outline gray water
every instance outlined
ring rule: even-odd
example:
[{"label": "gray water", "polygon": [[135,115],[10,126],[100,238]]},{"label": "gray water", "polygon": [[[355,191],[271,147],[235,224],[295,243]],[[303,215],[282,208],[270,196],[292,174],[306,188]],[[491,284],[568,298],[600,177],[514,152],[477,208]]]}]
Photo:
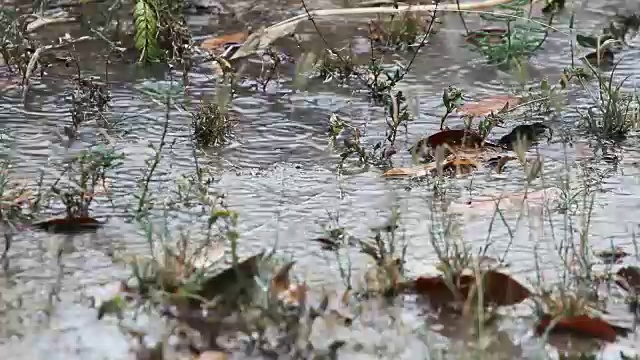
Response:
[{"label": "gray water", "polygon": [[[312,79],[301,92],[293,87],[293,66],[288,66],[266,92],[256,91],[246,79],[231,107],[238,122],[232,143],[219,150],[197,150],[199,163],[217,177],[216,190],[226,193],[230,207],[240,213],[241,252],[248,254],[273,246],[299,261],[295,270],[313,286],[332,287],[341,284],[335,259],[309,240],[319,235],[330,214],[340,214],[340,224],[356,235],[367,236],[370,227],[384,223],[395,206],[400,210],[403,235],[409,243],[408,271],[415,274],[431,270],[438,259],[429,242],[431,187],[406,179],[384,179],[379,168],[353,174],[336,175],[337,155],[330,150],[326,133],[329,116],[334,112],[350,117],[354,125],[367,125],[367,142],[384,136],[384,110],[350,89]],[[111,109],[113,121],[123,114],[129,115],[108,131],[127,160],[111,177],[115,203],[100,202],[93,208],[95,217],[108,219],[108,224],[95,234],[68,236],[24,230],[15,237],[10,253],[11,275],[0,280],[0,352],[8,359],[125,359],[128,345],[111,319],[98,321],[86,298],[106,285],[129,275],[126,269],[110,260],[113,250],[141,254],[149,249],[137,226],[127,221],[138,182],[150,157],[149,142],[158,143],[164,122],[165,108],[149,100],[142,89],[169,85],[169,75],[161,72],[145,79],[136,65],[118,64],[109,66],[109,84],[112,94]],[[400,139],[399,147],[408,147],[421,137],[437,131],[442,111],[442,91],[451,84],[464,90],[468,98],[477,99],[521,87],[517,77],[486,64],[483,58],[464,45],[459,20],[452,14],[418,57],[411,72],[398,87],[417,103],[416,116]],[[24,104],[18,88],[0,91],[0,127],[12,133],[18,178],[33,179],[66,153],[58,134],[69,121],[71,78],[51,70],[52,74],[36,78]],[[638,157],[636,137],[632,136],[622,144],[620,167],[602,179],[602,191],[598,192],[589,237],[594,249],[607,249],[612,244],[634,254],[632,236],[638,226]],[[507,259],[516,278],[526,283],[535,283],[535,252],[546,280],[554,282],[562,265],[549,228],[532,215],[521,223],[510,246],[507,227],[497,222],[492,229],[490,255],[499,256],[509,247]],[[573,136],[574,145],[567,148],[559,141],[540,144],[539,150],[545,161],[545,180],[533,183],[536,189],[558,184],[567,160],[575,188],[583,183],[581,163],[603,171],[613,168],[584,147],[589,138],[573,131],[579,118],[574,108],[589,101],[579,93],[558,119],[551,123],[558,138]],[[166,189],[177,176],[194,171],[193,150],[189,137],[191,116],[172,110],[167,141],[171,146],[158,168],[151,188]],[[515,165],[504,174],[482,172],[454,181],[460,202],[522,189],[522,171]],[[527,87],[547,77],[554,80],[571,62],[568,36],[552,33],[543,50],[532,58]],[[576,4],[578,31],[596,32],[606,24],[606,17],[619,9],[639,10],[634,1],[589,1]],[[462,209],[458,219],[460,238],[475,248],[485,244],[492,212]],[[356,329],[348,336],[371,339],[371,344],[394,343],[406,359],[421,349],[412,338],[374,323],[370,328]],[[213,95],[217,85],[209,64],[201,64],[191,72],[184,97],[175,100],[193,110],[199,99]],[[616,78],[630,77],[626,86],[632,90],[640,76],[640,39],[634,38],[623,52]],[[253,10],[265,24],[300,13],[297,3],[263,1]],[[62,243],[64,247],[60,300],[49,317],[43,313],[60,269],[55,254]],[[100,47],[80,47],[83,73],[104,77],[104,64],[94,60],[91,53]],[[210,16],[196,15],[188,18],[196,34],[225,33]],[[356,25],[342,20],[323,24],[331,42],[344,41],[334,35],[351,33]],[[95,123],[82,126],[77,150],[98,141]],[[511,324],[513,337],[535,345],[526,324]],[[606,349],[613,359],[617,350],[639,342],[636,334]],[[403,150],[394,159],[394,166],[409,165],[410,160]],[[342,1],[310,3],[314,7],[341,7]],[[559,28],[567,32],[568,14],[558,18]],[[242,14],[249,4],[228,2]],[[505,213],[513,227],[519,211]],[[367,262],[356,254],[355,266],[361,270]],[[475,28],[483,23],[469,16],[469,25]],[[401,55],[388,55],[389,63]],[[553,215],[562,224],[562,214]],[[173,77],[177,83],[181,77],[178,72]]]}]

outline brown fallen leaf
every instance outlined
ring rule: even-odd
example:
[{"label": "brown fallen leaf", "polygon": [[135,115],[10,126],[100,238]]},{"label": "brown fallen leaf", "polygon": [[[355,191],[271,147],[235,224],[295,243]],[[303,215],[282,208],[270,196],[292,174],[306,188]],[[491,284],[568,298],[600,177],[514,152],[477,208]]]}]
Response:
[{"label": "brown fallen leaf", "polygon": [[420,276],[413,280],[407,288],[422,296],[425,296],[433,307],[438,308],[456,301],[456,296],[455,289],[451,289],[447,284],[443,277],[439,276],[434,276],[428,277]]},{"label": "brown fallen leaf", "polygon": [[606,49],[601,49],[599,55],[600,55],[598,59],[598,52],[596,51],[590,53],[585,56],[585,60],[589,62],[592,66],[597,67],[609,67],[613,65],[615,60],[614,54],[612,50],[608,48],[604,48]]},{"label": "brown fallen leaf", "polygon": [[597,251],[596,250],[595,255],[602,259],[606,264],[611,264],[620,262],[623,258],[630,255],[630,254],[626,252],[620,247],[615,247],[617,248]]},{"label": "brown fallen leaf", "polygon": [[478,168],[479,164],[474,160],[466,158],[454,159],[450,160],[445,163],[442,168],[443,172],[448,173],[452,173],[458,175],[468,174],[472,172]]},{"label": "brown fallen leaf", "polygon": [[53,233],[70,233],[84,231],[94,230],[102,226],[103,223],[91,217],[66,217],[62,218],[53,218],[31,224],[34,226]]},{"label": "brown fallen leaf", "polygon": [[[621,328],[617,329],[606,321],[586,315],[579,315],[575,316],[570,316],[562,318],[556,323],[554,327],[549,330],[551,332],[565,332],[584,337],[597,339],[609,342],[615,342],[619,331],[624,331]],[[552,317],[548,315],[544,315],[539,321],[536,327],[536,332],[539,336],[545,333],[553,321]]]},{"label": "brown fallen leaf", "polygon": [[435,158],[435,152],[437,148],[444,148],[444,156],[447,157],[456,152],[456,153],[463,149],[467,151],[480,149],[484,145],[482,136],[478,133],[474,131],[462,129],[445,129],[429,136],[429,137],[420,139],[415,145],[409,148],[409,152],[414,156],[426,159],[430,161]]},{"label": "brown fallen leaf", "polygon": [[432,148],[447,145],[451,147],[467,147],[472,148],[481,147],[483,142],[482,136],[478,133],[474,131],[462,129],[448,129],[436,133],[426,138],[426,145]]},{"label": "brown fallen leaf", "polygon": [[228,34],[213,38],[208,39],[202,42],[200,46],[201,48],[212,51],[220,50],[222,48],[227,44],[232,43],[243,43],[247,39],[249,34],[246,32],[240,32],[236,33]]},{"label": "brown fallen leaf", "polygon": [[414,177],[425,176],[432,170],[436,167],[436,166],[427,164],[428,165],[411,167],[393,168],[388,170],[382,175],[385,177],[403,177],[410,176]]},{"label": "brown fallen leaf", "polygon": [[[414,280],[412,288],[417,293],[427,297],[433,306],[444,305],[450,303],[456,300],[456,294],[460,295],[459,300],[465,301],[471,292],[473,287],[477,286],[476,277],[472,275],[461,275],[455,281],[455,289],[450,288],[444,278],[440,276],[430,277],[419,277]],[[494,270],[483,271],[481,282],[483,297],[485,304],[491,304],[501,306],[506,306],[520,303],[531,296],[531,292],[517,281],[508,275]]]},{"label": "brown fallen leaf", "polygon": [[517,157],[513,156],[503,155],[505,156],[499,156],[498,158],[490,159],[489,162],[491,163],[495,163],[495,165],[494,169],[496,173],[501,174],[503,170],[505,165],[510,161],[513,160],[517,160]]},{"label": "brown fallen leaf", "polygon": [[531,296],[531,292],[517,281],[507,274],[493,270],[488,270],[490,271],[483,272],[482,285],[485,301],[500,306],[511,305],[519,303],[523,301]]},{"label": "brown fallen leaf", "polygon": [[207,351],[201,352],[197,359],[198,360],[228,360],[229,356],[225,353],[216,351]]},{"label": "brown fallen leaf", "polygon": [[475,102],[467,102],[456,110],[465,116],[472,117],[480,117],[487,116],[493,113],[498,113],[504,109],[508,110],[514,107],[520,103],[520,98],[510,95],[497,95]]},{"label": "brown fallen leaf", "polygon": [[289,276],[289,273],[296,261],[291,261],[283,266],[276,272],[272,278],[270,287],[270,291],[277,295],[289,289],[291,284]]}]

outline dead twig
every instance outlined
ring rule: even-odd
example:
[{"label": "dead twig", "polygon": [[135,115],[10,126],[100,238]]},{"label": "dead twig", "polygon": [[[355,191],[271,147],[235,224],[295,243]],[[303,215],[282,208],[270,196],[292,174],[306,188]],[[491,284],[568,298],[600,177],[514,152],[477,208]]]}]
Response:
[{"label": "dead twig", "polygon": [[[402,6],[351,8],[331,9],[309,10],[302,14],[290,18],[251,34],[238,51],[232,56],[230,60],[242,58],[264,49],[277,39],[290,34],[294,31],[301,22],[312,19],[317,19],[321,17],[386,14],[402,14],[408,12],[432,12],[436,11],[447,12],[472,12],[505,4],[512,0],[486,0],[479,2],[454,4],[426,5],[408,5]],[[540,0],[532,0],[536,2]],[[537,21],[530,21],[537,23]]]},{"label": "dead twig", "polygon": [[83,36],[76,39],[70,40],[61,44],[50,45],[39,47],[35,50],[31,57],[22,80],[23,90],[22,96],[24,101],[28,92],[30,85],[30,78],[41,56],[46,52],[54,50],[58,50],[70,45],[89,40],[95,40],[95,38],[90,36]]},{"label": "dead twig", "polygon": [[43,27],[54,24],[63,24],[75,22],[79,20],[74,17],[68,17],[39,17],[35,20],[31,22],[26,26],[25,31],[27,33],[32,33],[38,30]]}]

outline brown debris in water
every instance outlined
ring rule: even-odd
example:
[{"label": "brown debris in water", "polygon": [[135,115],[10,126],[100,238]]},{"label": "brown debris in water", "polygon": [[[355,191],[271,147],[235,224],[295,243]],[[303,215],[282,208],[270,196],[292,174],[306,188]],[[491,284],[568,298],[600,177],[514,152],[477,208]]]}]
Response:
[{"label": "brown debris in water", "polygon": [[71,233],[83,231],[89,231],[94,230],[103,226],[103,223],[91,217],[85,216],[81,216],[77,217],[52,218],[47,220],[33,223],[32,226],[54,233]]},{"label": "brown debris in water", "polygon": [[510,95],[498,95],[483,99],[477,102],[466,102],[465,104],[458,108],[458,112],[465,116],[472,117],[481,117],[490,115],[493,113],[500,113],[504,111],[509,110],[515,107],[520,103],[521,99],[518,97]]},{"label": "brown debris in water", "polygon": [[611,342],[615,342],[618,335],[617,329],[607,322],[599,318],[592,317],[588,315],[581,315],[562,317],[552,326],[554,319],[549,315],[544,315],[539,321],[536,327],[536,332],[539,336],[542,335],[549,329],[550,332],[564,333],[568,333],[583,337],[596,339]]},{"label": "brown debris in water", "polygon": [[[411,288],[416,293],[427,297],[432,304],[437,307],[459,301],[466,301],[470,294],[475,294],[478,283],[475,275],[461,275],[454,279],[454,288],[452,289],[443,276],[419,277],[414,280]],[[481,272],[480,284],[482,291],[485,304],[490,305],[505,306],[517,304],[525,300],[531,296],[531,292],[510,276],[506,274],[493,270],[489,270]]]}]

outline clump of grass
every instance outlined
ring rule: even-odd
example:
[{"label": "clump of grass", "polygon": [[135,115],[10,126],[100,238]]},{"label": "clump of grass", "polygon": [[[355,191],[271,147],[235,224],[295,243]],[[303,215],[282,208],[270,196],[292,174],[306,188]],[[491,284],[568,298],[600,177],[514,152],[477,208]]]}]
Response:
[{"label": "clump of grass", "polygon": [[[111,148],[100,145],[82,152],[72,158],[70,162],[66,164],[62,170],[62,175],[51,187],[51,191],[65,207],[65,213],[68,218],[88,217],[89,213],[90,207],[96,197],[105,193],[108,186],[106,183],[109,173],[121,165],[124,155]],[[66,174],[66,182],[61,178]]]},{"label": "clump of grass", "polygon": [[315,66],[317,77],[323,78],[326,82],[335,79],[340,83],[344,83],[355,74],[357,70],[357,66],[354,62],[353,55],[349,54],[340,54],[336,51],[326,49]]},{"label": "clump of grass", "polygon": [[373,44],[398,50],[405,50],[417,44],[419,36],[425,33],[427,29],[428,20],[424,17],[422,17],[410,12],[406,12],[401,15],[391,15],[388,20],[377,19],[369,23],[369,37]]},{"label": "clump of grass", "polygon": [[72,139],[78,134],[79,128],[82,124],[92,120],[103,126],[109,126],[109,122],[104,114],[111,100],[111,95],[106,83],[102,82],[95,78],[82,77],[77,61],[74,61],[78,67],[78,75],[75,81],[75,86],[71,96],[71,114],[72,126],[67,129],[68,134]]},{"label": "clump of grass", "polygon": [[225,144],[229,140],[234,123],[229,117],[229,113],[218,104],[205,101],[200,104],[198,111],[192,113],[192,125],[194,132],[194,138],[198,144],[205,147],[214,146],[220,146]]},{"label": "clump of grass", "polygon": [[494,29],[490,31],[482,30],[469,33],[468,38],[475,45],[477,50],[485,56],[490,64],[509,65],[534,54],[537,50],[541,49],[546,39],[555,14],[551,14],[546,28],[528,20],[526,10],[528,1],[515,1],[510,4],[497,6],[495,12],[479,15],[484,21],[502,24],[498,30]]},{"label": "clump of grass", "polygon": [[15,65],[20,75],[25,76],[30,58],[34,50],[34,40],[29,40],[24,31],[25,25],[24,23],[26,19],[20,17],[16,10],[9,7],[4,7],[0,9],[0,57],[4,63],[8,65],[8,69],[12,72]]},{"label": "clump of grass", "polygon": [[602,140],[619,140],[625,138],[631,130],[637,128],[640,120],[640,100],[636,94],[625,93],[622,88],[628,77],[616,84],[614,80],[615,66],[607,78],[598,73],[595,69],[591,68],[598,82],[598,91],[596,95],[590,94],[595,104],[587,109],[586,113],[581,113],[581,117],[585,126],[588,131]]}]

